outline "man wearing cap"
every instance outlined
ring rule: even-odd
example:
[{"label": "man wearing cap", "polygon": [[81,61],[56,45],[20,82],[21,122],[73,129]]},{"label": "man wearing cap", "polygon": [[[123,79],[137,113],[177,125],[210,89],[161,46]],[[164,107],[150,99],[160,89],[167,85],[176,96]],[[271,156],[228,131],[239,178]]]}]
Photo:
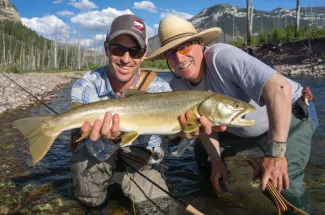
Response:
[{"label": "man wearing cap", "polygon": [[[90,136],[82,143],[72,149],[73,153],[70,162],[73,182],[75,186],[75,195],[85,205],[91,207],[96,207],[100,210],[105,209],[105,203],[109,197],[108,194],[111,184],[115,182],[120,185],[125,195],[135,202],[140,212],[145,206],[147,211],[150,215],[151,213],[147,203],[149,199],[159,205],[165,205],[165,208],[161,207],[160,210],[166,210],[166,206],[170,208],[170,200],[165,193],[160,190],[137,173],[130,170],[126,173],[124,162],[129,164],[136,168],[143,174],[152,180],[166,190],[168,190],[165,181],[157,170],[153,169],[152,165],[158,164],[163,159],[163,151],[160,146],[161,140],[159,136],[153,135],[144,135],[140,136],[134,141],[132,146],[123,148],[123,151],[119,151],[119,156],[115,153],[118,149],[117,143],[121,133],[119,130],[119,114],[106,113],[104,119],[95,121],[92,126],[89,121],[84,123],[81,129],[81,133],[85,133],[90,132]],[[113,20],[104,45],[105,50],[109,65],[87,73],[80,79],[75,82],[72,88],[71,97],[73,107],[79,104],[89,103],[102,100],[120,98],[122,95],[122,90],[132,88],[137,83],[140,72],[140,64],[144,59],[147,49],[147,42],[146,27],[143,21],[139,18],[130,14],[120,16]],[[148,92],[162,92],[171,90],[167,82],[156,76],[149,85],[146,90]],[[74,130],[72,134],[71,142],[73,143],[78,139],[80,131]]]},{"label": "man wearing cap", "polygon": [[[198,33],[191,23],[176,16],[169,16],[161,21],[158,29],[161,47],[153,52],[147,59],[152,60],[165,58],[175,77],[171,81],[172,90],[209,90],[242,100],[255,106],[256,111],[246,115],[245,118],[257,122],[254,126],[238,128],[227,128],[226,132],[220,133],[212,132],[213,128],[206,128],[206,135],[201,135],[201,141],[211,161],[212,170],[210,180],[217,191],[222,192],[223,190],[219,183],[219,179],[223,179],[227,186],[227,169],[223,159],[227,156],[234,156],[240,151],[259,146],[264,153],[259,166],[254,172],[254,179],[263,173],[261,187],[264,191],[269,180],[283,195],[287,200],[297,207],[310,213],[312,212],[309,199],[304,181],[304,169],[308,161],[310,154],[311,138],[317,126],[317,119],[314,107],[310,101],[311,92],[303,89],[301,85],[280,75],[274,70],[265,64],[241,50],[233,46],[221,43],[205,46],[214,41],[221,32],[220,28],[211,28]],[[197,152],[201,145],[196,143],[195,147],[198,160],[202,159],[202,155]],[[220,145],[224,149],[220,155],[219,150]]]}]

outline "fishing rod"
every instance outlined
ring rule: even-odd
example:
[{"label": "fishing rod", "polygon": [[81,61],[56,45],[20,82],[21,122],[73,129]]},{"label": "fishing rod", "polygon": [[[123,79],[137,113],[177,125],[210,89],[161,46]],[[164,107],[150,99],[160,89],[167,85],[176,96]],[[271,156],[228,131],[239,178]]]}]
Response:
[{"label": "fishing rod", "polygon": [[[296,207],[286,200],[274,186],[269,180],[267,183],[266,190],[269,194],[271,197],[271,199],[276,207],[278,211],[278,215],[285,214],[286,211],[291,211],[297,214],[304,215],[309,215],[308,213]],[[247,162],[253,169],[254,170],[259,167],[258,161],[255,159],[248,159]],[[261,180],[262,180],[262,176],[260,173],[259,178]]]},{"label": "fishing rod", "polygon": [[[178,202],[186,208],[186,210],[194,215],[205,215],[199,211],[191,205],[186,203],[166,190],[156,183],[143,174],[135,168],[129,164],[127,163],[122,159],[120,159],[124,164],[128,166],[137,173],[143,177],[148,181],[154,185],[169,196]],[[8,79],[14,83],[42,104],[50,110],[57,115],[59,115],[59,113],[54,110],[31,93],[27,90],[21,86],[16,82],[2,72],[0,72],[3,75]],[[117,155],[121,156],[120,154]]]}]

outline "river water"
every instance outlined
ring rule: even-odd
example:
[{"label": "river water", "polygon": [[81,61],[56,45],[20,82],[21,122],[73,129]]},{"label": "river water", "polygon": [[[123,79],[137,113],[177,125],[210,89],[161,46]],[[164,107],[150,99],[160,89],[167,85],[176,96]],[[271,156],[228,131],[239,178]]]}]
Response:
[{"label": "river water", "polygon": [[[73,196],[74,188],[70,180],[70,172],[68,163],[70,155],[68,144],[69,140],[69,132],[64,132],[58,137],[45,157],[37,164],[33,165],[28,149],[28,142],[17,129],[13,128],[11,122],[20,118],[43,115],[52,115],[44,106],[36,105],[22,107],[13,111],[4,112],[0,117],[0,167],[0,214],[69,214],[74,215],[91,213],[92,211],[80,204]],[[276,210],[270,201],[258,190],[259,182],[252,182],[252,169],[242,160],[247,156],[245,152],[227,160],[228,165],[231,175],[228,193],[217,195],[206,177],[199,171],[192,151],[188,150],[184,155],[178,158],[166,157],[165,162],[169,168],[166,174],[167,180],[174,194],[180,198],[190,203],[205,214],[276,214]],[[318,114],[319,125],[313,137],[311,157],[305,172],[307,185],[316,214],[325,214],[325,123],[325,102],[324,97],[325,79],[304,77],[294,77],[292,79],[312,89]],[[60,113],[68,110],[70,102],[70,90],[72,84],[67,84],[60,92],[51,92],[56,93],[60,96],[51,100],[50,107]],[[117,191],[108,205],[112,214],[132,214],[132,205]],[[158,75],[167,81],[171,80],[171,73],[162,73]],[[182,207],[177,207],[178,214],[187,214]]]}]

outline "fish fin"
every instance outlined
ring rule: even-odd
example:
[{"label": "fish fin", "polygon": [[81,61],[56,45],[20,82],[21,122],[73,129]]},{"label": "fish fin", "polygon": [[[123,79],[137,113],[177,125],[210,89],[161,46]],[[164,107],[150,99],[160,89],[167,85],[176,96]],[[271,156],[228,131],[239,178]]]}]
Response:
[{"label": "fish fin", "polygon": [[201,123],[197,121],[196,122],[192,124],[188,124],[184,130],[185,133],[189,133],[194,131],[200,127],[201,125]]},{"label": "fish fin", "polygon": [[122,137],[121,143],[121,147],[126,147],[124,146],[128,145],[134,141],[139,135],[139,133],[137,132],[129,132],[125,133]]},{"label": "fish fin", "polygon": [[198,123],[197,122],[197,118],[195,114],[196,110],[196,108],[193,108],[189,110],[187,114],[187,123],[191,125],[194,124]]},{"label": "fish fin", "polygon": [[29,142],[29,147],[32,157],[34,163],[36,163],[42,159],[49,150],[54,141],[59,134],[60,133],[55,133],[51,131],[41,127],[42,123],[46,120],[53,117],[53,116],[44,116],[42,117],[35,117],[20,119],[13,122],[14,126],[19,129],[21,133],[28,138]]},{"label": "fish fin", "polygon": [[72,109],[79,106],[83,105],[83,103],[74,102],[70,104],[70,109]]},{"label": "fish fin", "polygon": [[181,127],[179,123],[172,129],[172,131],[176,131],[177,132],[181,131]]},{"label": "fish fin", "polygon": [[88,132],[83,134],[75,141],[78,142],[90,136],[91,131]]},{"label": "fish fin", "polygon": [[123,89],[122,91],[124,96],[127,97],[136,95],[147,94],[147,92],[138,90],[136,89]]},{"label": "fish fin", "polygon": [[197,129],[201,126],[201,124],[198,120],[199,114],[198,116],[197,110],[197,106],[196,106],[192,108],[187,112],[187,125],[184,130],[185,133],[189,133],[192,132]]}]

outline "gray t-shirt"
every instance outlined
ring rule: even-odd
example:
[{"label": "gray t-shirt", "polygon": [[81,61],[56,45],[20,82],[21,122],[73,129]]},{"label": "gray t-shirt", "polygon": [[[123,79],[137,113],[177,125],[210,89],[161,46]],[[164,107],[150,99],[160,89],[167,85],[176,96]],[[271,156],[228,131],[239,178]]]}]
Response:
[{"label": "gray t-shirt", "polygon": [[[263,86],[270,77],[277,72],[259,60],[251,56],[245,52],[233,46],[227,44],[219,43],[206,48],[204,55],[206,63],[205,73],[200,83],[194,87],[190,83],[189,81],[182,78],[179,79],[173,78],[171,82],[171,86],[173,90],[195,89],[198,90],[209,90],[229,96],[246,102],[256,107],[256,110],[244,116],[244,118],[257,121],[255,125],[247,127],[242,127],[238,128],[228,127],[227,131],[242,137],[255,137],[264,133],[269,129],[269,125],[266,107],[263,98],[261,95]],[[301,85],[289,79],[285,79],[292,85],[292,103],[301,96]]]}]

